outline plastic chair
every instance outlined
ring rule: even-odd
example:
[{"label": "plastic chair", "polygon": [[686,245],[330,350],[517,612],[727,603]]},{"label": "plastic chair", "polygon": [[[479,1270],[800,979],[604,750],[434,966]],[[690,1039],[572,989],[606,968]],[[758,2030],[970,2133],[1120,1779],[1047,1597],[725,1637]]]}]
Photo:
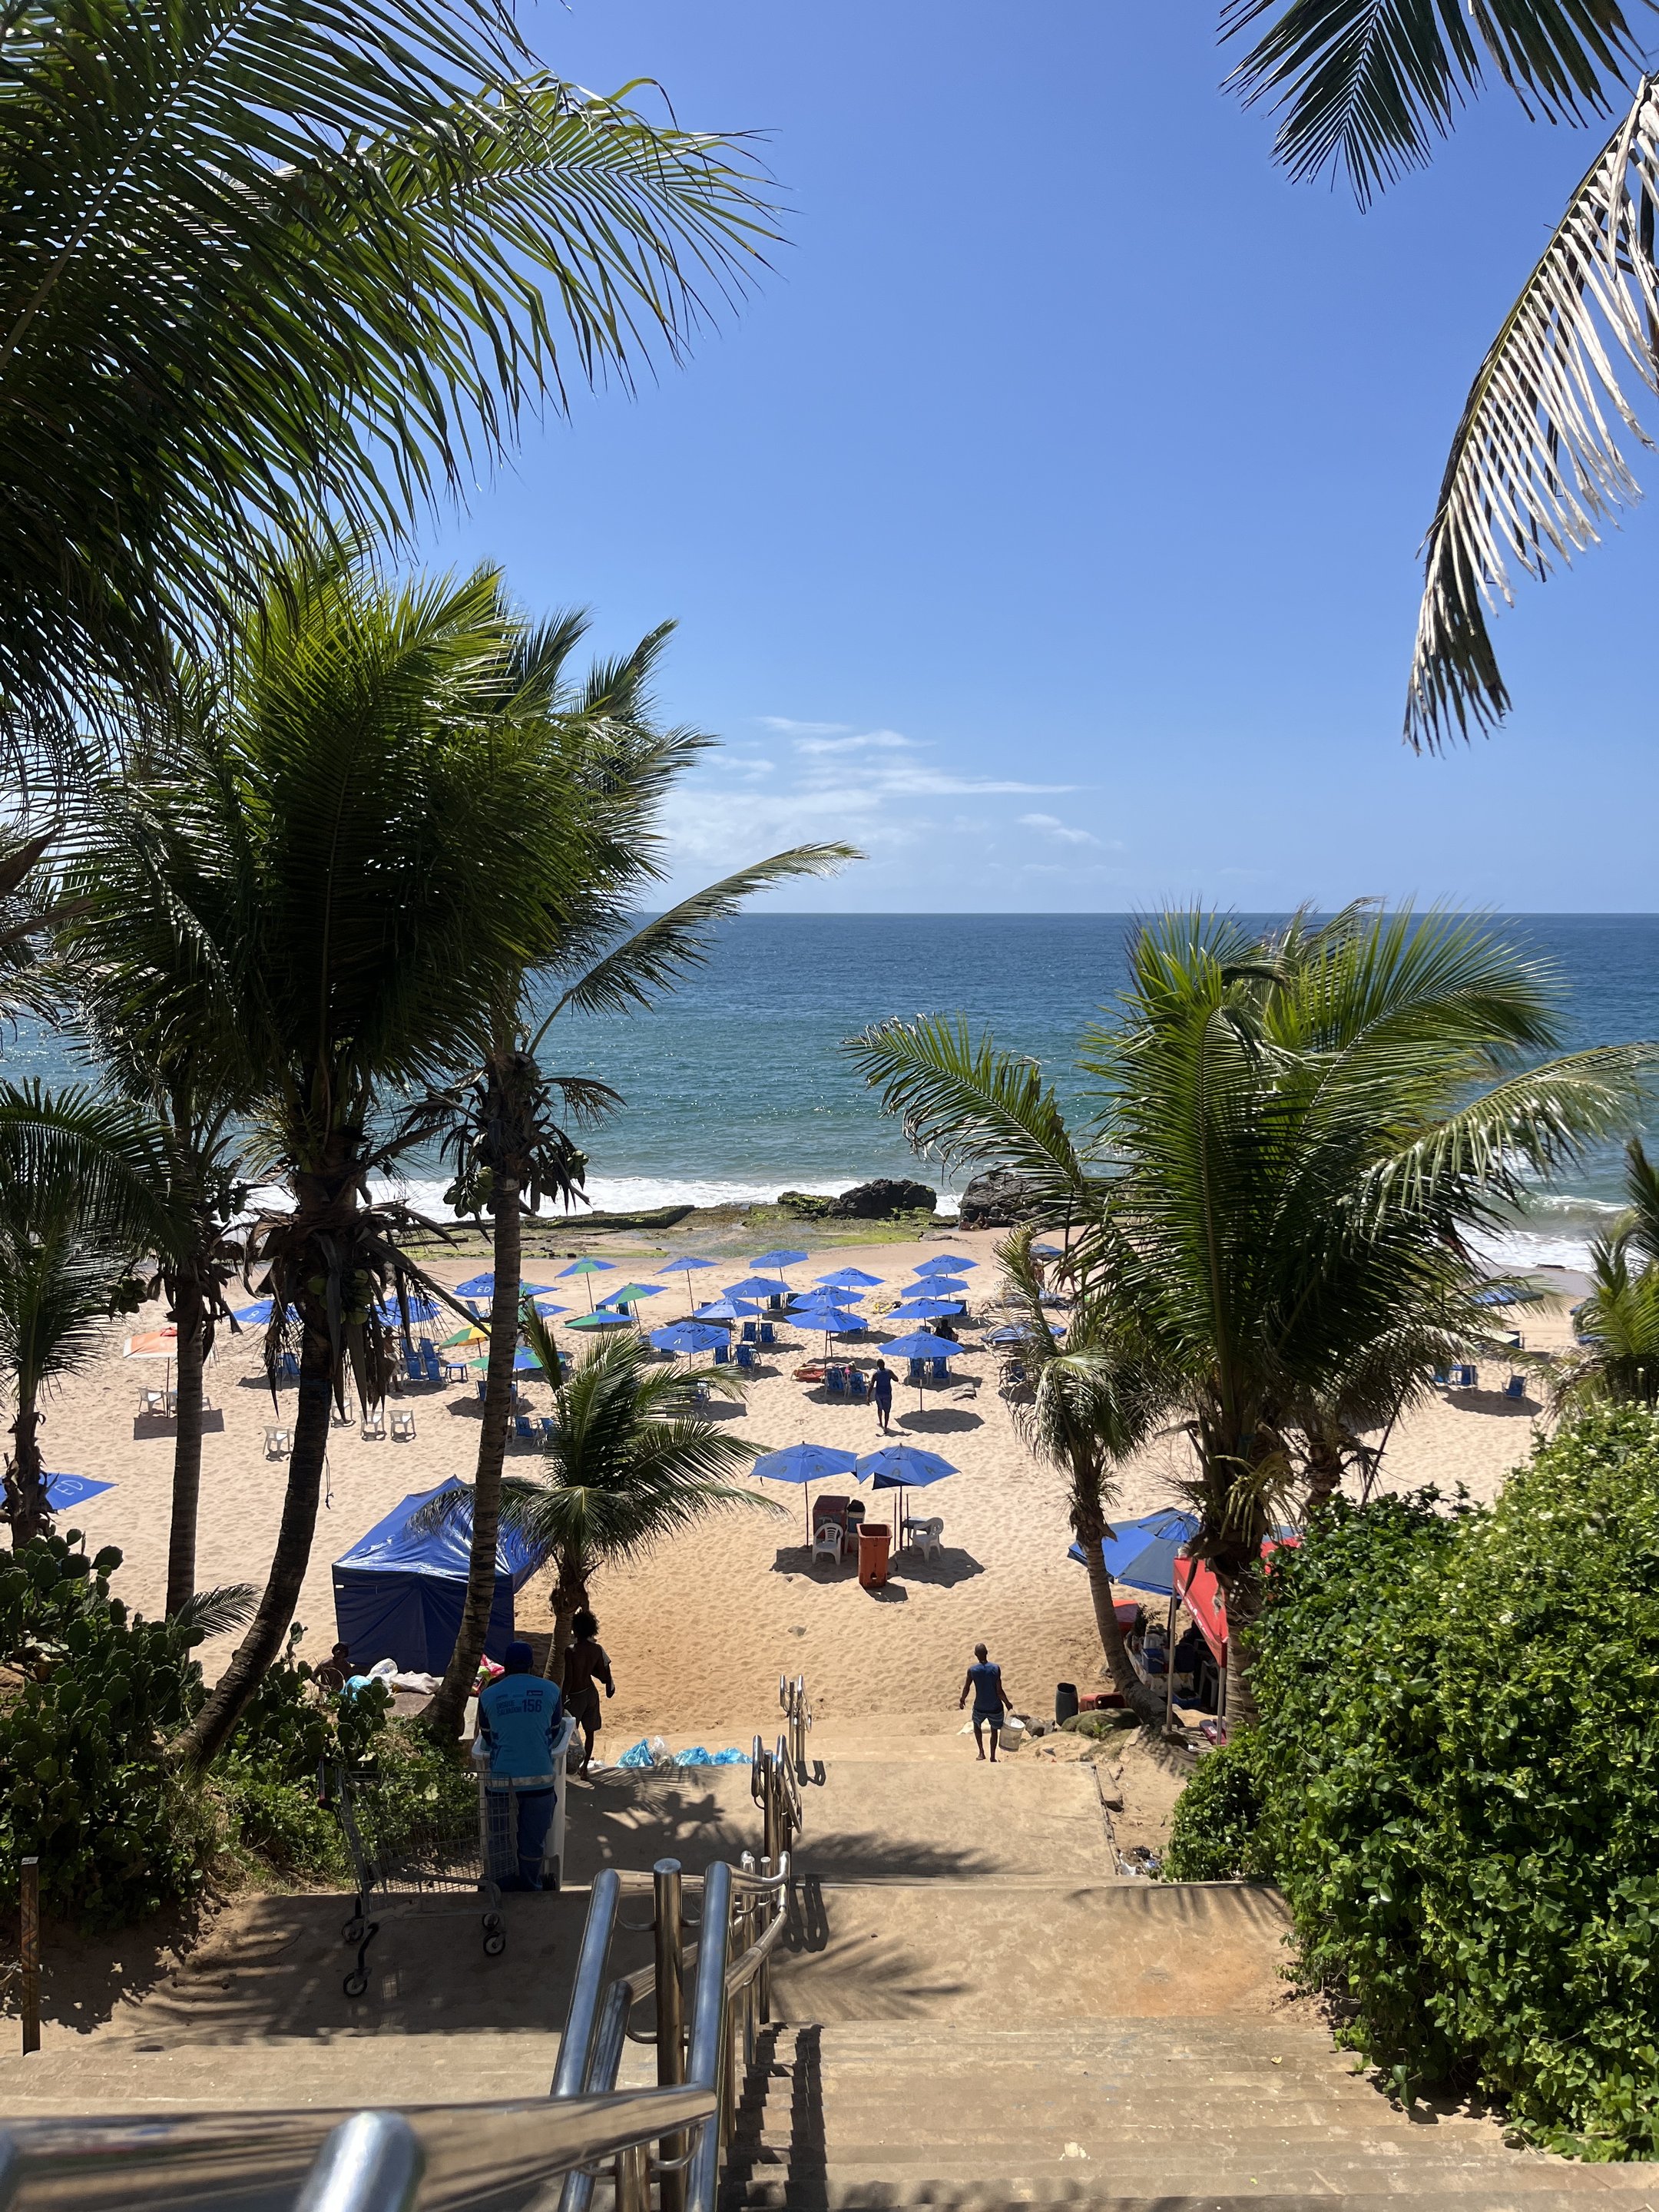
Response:
[{"label": "plastic chair", "polygon": [[736,1346],[736,1364],[740,1370],[752,1370],[757,1364],[755,1346],[750,1343],[744,1342]]},{"label": "plastic chair", "polygon": [[941,1541],[944,1522],[939,1516],[921,1520],[905,1519],[903,1534],[908,1545],[924,1558],[938,1555],[942,1548]]},{"label": "plastic chair", "polygon": [[282,1380],[298,1380],[300,1372],[298,1356],[291,1352],[285,1352],[281,1355],[279,1374]]},{"label": "plastic chair", "polygon": [[141,1400],[141,1415],[155,1415],[164,1414],[167,1407],[167,1391],[158,1388],[147,1388],[143,1391]]},{"label": "plastic chair", "polygon": [[933,1357],[930,1363],[933,1377],[935,1382],[944,1382],[949,1379],[947,1360],[947,1355]]},{"label": "plastic chair", "polygon": [[288,1455],[293,1449],[293,1437],[291,1430],[284,1426],[266,1426],[264,1432],[264,1448],[267,1459]]},{"label": "plastic chair", "polygon": [[763,1346],[773,1346],[776,1340],[775,1325],[770,1321],[762,1321],[758,1326],[757,1334],[759,1343]]},{"label": "plastic chair", "polygon": [[487,1394],[487,1378],[480,1377],[476,1379],[476,1388],[477,1398],[481,1401],[485,1400]]},{"label": "plastic chair", "polygon": [[728,1344],[717,1344],[714,1348],[713,1358],[715,1366],[730,1364],[732,1358],[732,1347]]},{"label": "plastic chair", "polygon": [[908,1379],[910,1383],[918,1385],[922,1382],[926,1364],[925,1360],[920,1358],[911,1358],[908,1364]]},{"label": "plastic chair", "polygon": [[377,1407],[373,1410],[364,1412],[361,1426],[362,1436],[366,1440],[384,1439],[386,1433],[384,1409]]},{"label": "plastic chair", "polygon": [[845,1395],[847,1386],[844,1369],[839,1366],[828,1366],[825,1371],[825,1383],[827,1390],[830,1395]]},{"label": "plastic chair", "polygon": [[816,1528],[812,1541],[811,1564],[815,1567],[820,1559],[825,1559],[839,1565],[842,1554],[842,1534],[835,1525],[826,1523]]},{"label": "plastic chair", "polygon": [[443,1379],[435,1346],[430,1339],[422,1339],[420,1346],[420,1357],[424,1379],[434,1383],[441,1383]]},{"label": "plastic chair", "polygon": [[1455,1387],[1471,1389],[1478,1387],[1478,1370],[1474,1364],[1464,1364],[1455,1367],[1452,1371],[1452,1380]]},{"label": "plastic chair", "polygon": [[1504,1395],[1508,1398],[1519,1400],[1526,1395],[1526,1378],[1524,1375],[1515,1374],[1510,1376],[1504,1388]]},{"label": "plastic chair", "polygon": [[538,1436],[541,1441],[550,1443],[555,1435],[556,1424],[553,1416],[541,1416],[538,1423]]},{"label": "plastic chair", "polygon": [[392,1412],[391,1431],[392,1439],[413,1441],[416,1437],[416,1418],[412,1410],[401,1409]]},{"label": "plastic chair", "polygon": [[535,1430],[532,1417],[527,1413],[520,1413],[514,1419],[514,1434],[526,1442],[534,1441]]},{"label": "plastic chair", "polygon": [[849,1397],[862,1402],[867,1395],[866,1379],[860,1369],[852,1368],[847,1372],[847,1386]]},{"label": "plastic chair", "polygon": [[757,1342],[757,1323],[751,1320],[741,1322],[741,1340],[743,1343],[752,1345]]},{"label": "plastic chair", "polygon": [[425,1380],[424,1370],[420,1358],[410,1343],[400,1345],[400,1350],[404,1379],[417,1382]]}]

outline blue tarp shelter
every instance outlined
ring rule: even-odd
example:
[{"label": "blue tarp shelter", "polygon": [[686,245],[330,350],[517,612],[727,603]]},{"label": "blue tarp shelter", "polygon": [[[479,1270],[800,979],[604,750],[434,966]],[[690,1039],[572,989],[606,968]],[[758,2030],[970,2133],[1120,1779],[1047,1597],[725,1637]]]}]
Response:
[{"label": "blue tarp shelter", "polygon": [[[338,1637],[364,1670],[383,1657],[393,1658],[400,1670],[442,1674],[455,1644],[464,1604],[471,1533],[471,1495],[467,1486],[452,1481],[406,1498],[335,1562],[332,1571]],[[521,1535],[503,1529],[498,1542],[496,1590],[486,1642],[487,1654],[499,1663],[514,1633],[514,1598],[539,1563],[539,1556]],[[441,1524],[426,1530],[411,1526],[418,1510],[442,1491],[460,1489],[464,1500]]]}]

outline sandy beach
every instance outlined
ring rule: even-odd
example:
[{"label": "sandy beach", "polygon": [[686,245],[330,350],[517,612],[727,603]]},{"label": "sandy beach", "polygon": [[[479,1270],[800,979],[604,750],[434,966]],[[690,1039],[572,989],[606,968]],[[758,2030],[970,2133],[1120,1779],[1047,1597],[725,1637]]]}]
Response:
[{"label": "sandy beach", "polygon": [[[811,1569],[800,1488],[754,1485],[777,1510],[733,1510],[596,1585],[595,1601],[618,1680],[600,1749],[611,1758],[645,1729],[682,1742],[741,1743],[770,1722],[779,1672],[805,1673],[818,1713],[835,1723],[950,1717],[974,1642],[984,1640],[1000,1661],[1016,1705],[1048,1711],[1057,1680],[1093,1684],[1100,1665],[1082,1571],[1070,1559],[1061,1476],[1032,1460],[997,1389],[999,1353],[969,1346],[945,1386],[896,1393],[894,1430],[950,1458],[958,1471],[910,1507],[943,1516],[944,1553],[929,1562],[901,1552],[885,1591],[866,1593],[850,1567]],[[159,1364],[122,1358],[126,1335],[162,1319],[149,1310],[111,1329],[108,1354],[51,1401],[44,1436],[47,1462],[116,1486],[59,1519],[125,1555],[115,1587],[131,1605],[153,1613],[163,1599],[173,1445],[172,1424],[138,1413],[142,1389],[162,1381]],[[299,1610],[306,1656],[321,1660],[335,1634],[330,1565],[402,1498],[473,1471],[479,1407],[471,1387],[413,1388],[390,1403],[416,1413],[413,1441],[364,1440],[356,1427],[336,1428],[310,1571]],[[273,1411],[256,1331],[222,1340],[209,1376],[213,1413],[204,1448],[198,1584],[264,1580],[281,1508],[283,1465],[264,1454],[266,1424],[293,1419],[293,1384]],[[1519,1401],[1502,1395],[1509,1365],[1482,1367],[1480,1389],[1445,1392],[1400,1423],[1389,1444],[1383,1480],[1393,1489],[1433,1483],[1489,1499],[1528,1449],[1543,1410],[1536,1387]],[[720,1413],[766,1449],[806,1439],[867,1452],[878,1443],[875,1412],[793,1380],[792,1370],[822,1339],[763,1363],[743,1406]],[[971,1313],[995,1292],[997,1231],[929,1236],[922,1243],[833,1243],[808,1230],[785,1241],[816,1249],[788,1273],[797,1285],[848,1262],[884,1278],[878,1304],[942,1248],[973,1257]],[[630,1235],[598,1247],[619,1271],[595,1283],[662,1279],[649,1319],[656,1327],[686,1312],[686,1278],[655,1275],[670,1247]],[[1157,1443],[1126,1470],[1118,1505],[1128,1516],[1171,1499],[1187,1447],[1171,1437]],[[1523,1318],[1528,1348],[1547,1352],[1570,1340],[1565,1299]],[[700,1304],[751,1271],[749,1259],[728,1249],[694,1280]],[[545,1582],[538,1577],[520,1595],[520,1624],[547,1626]],[[431,1273],[453,1285],[488,1265],[476,1257],[434,1261]],[[552,1283],[568,1258],[535,1261],[531,1279]],[[882,1518],[891,1496],[865,1492],[871,1520]],[[868,1365],[878,1348],[874,1336],[848,1346]],[[516,1445],[508,1465],[534,1468],[534,1449]],[[586,1309],[580,1282],[564,1284],[573,1311]],[[529,1410],[547,1409],[546,1386],[531,1385]],[[222,1642],[204,1654],[211,1674],[230,1648]],[[561,1340],[579,1354],[584,1340],[561,1328]]]}]

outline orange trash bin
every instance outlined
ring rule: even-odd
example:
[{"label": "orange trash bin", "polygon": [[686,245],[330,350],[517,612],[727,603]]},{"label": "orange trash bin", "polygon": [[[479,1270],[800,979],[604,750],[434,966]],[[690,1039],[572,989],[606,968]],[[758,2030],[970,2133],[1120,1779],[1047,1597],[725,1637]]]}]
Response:
[{"label": "orange trash bin", "polygon": [[858,1577],[861,1586],[868,1590],[884,1586],[887,1579],[888,1559],[891,1536],[890,1524],[865,1522],[858,1531],[859,1553]]}]

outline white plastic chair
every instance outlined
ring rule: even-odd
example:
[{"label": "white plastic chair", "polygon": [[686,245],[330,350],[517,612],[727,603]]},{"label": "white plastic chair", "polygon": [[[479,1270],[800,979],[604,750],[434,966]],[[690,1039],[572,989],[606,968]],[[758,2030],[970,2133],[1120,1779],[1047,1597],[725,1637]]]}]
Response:
[{"label": "white plastic chair", "polygon": [[416,1420],[413,1410],[393,1410],[392,1419],[391,1437],[395,1440],[414,1440],[416,1436]]},{"label": "white plastic chair", "polygon": [[906,1520],[905,1534],[908,1545],[924,1558],[939,1554],[942,1547],[943,1519],[938,1516],[923,1520]]},{"label": "white plastic chair", "polygon": [[142,1394],[141,1412],[143,1415],[163,1415],[167,1409],[167,1392],[161,1388],[146,1388]]},{"label": "white plastic chair", "polygon": [[811,1565],[815,1566],[821,1557],[838,1565],[842,1556],[842,1540],[841,1531],[833,1524],[827,1523],[816,1528],[811,1548]]},{"label": "white plastic chair", "polygon": [[361,1434],[365,1440],[383,1439],[386,1435],[385,1414],[383,1409],[377,1407],[371,1411],[366,1409],[362,1419]]},{"label": "white plastic chair", "polygon": [[291,1430],[285,1426],[267,1426],[264,1431],[264,1444],[267,1459],[289,1455],[293,1448],[293,1437]]}]

